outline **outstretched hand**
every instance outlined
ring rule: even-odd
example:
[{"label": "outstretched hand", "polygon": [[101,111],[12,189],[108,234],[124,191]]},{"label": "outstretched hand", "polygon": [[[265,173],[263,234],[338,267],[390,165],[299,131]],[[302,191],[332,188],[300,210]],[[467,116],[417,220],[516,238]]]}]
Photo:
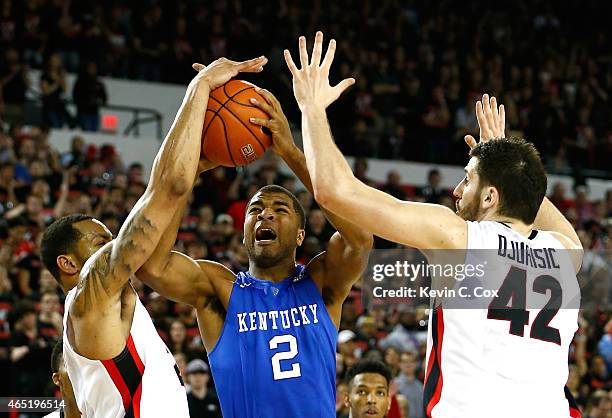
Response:
[{"label": "outstretched hand", "polygon": [[309,107],[314,107],[325,108],[335,101],[348,87],[356,82],[353,78],[348,78],[343,80],[335,86],[332,87],[329,82],[329,73],[336,49],[336,43],[334,39],[331,39],[323,61],[321,62],[323,39],[323,34],[319,30],[316,34],[312,55],[309,63],[306,45],[306,40],[304,36],[299,37],[299,49],[301,69],[297,68],[288,50],[284,50],[284,57],[293,77],[293,85],[294,95],[299,107],[302,111]]},{"label": "outstretched hand", "polygon": [[263,67],[268,61],[266,57],[263,56],[249,60],[240,62],[233,61],[226,58],[219,58],[207,66],[195,62],[192,66],[199,73],[193,80],[200,79],[205,80],[208,84],[211,90],[221,86],[237,75],[241,72],[249,72],[254,73],[263,71]]},{"label": "outstretched hand", "polygon": [[[486,142],[493,139],[500,139],[505,137],[505,110],[504,105],[497,106],[497,101],[495,97],[489,98],[488,94],[484,94],[482,100],[476,102],[475,109],[480,131],[480,142]],[[472,135],[466,135],[464,139],[467,144],[471,149],[477,146],[478,143]]]}]

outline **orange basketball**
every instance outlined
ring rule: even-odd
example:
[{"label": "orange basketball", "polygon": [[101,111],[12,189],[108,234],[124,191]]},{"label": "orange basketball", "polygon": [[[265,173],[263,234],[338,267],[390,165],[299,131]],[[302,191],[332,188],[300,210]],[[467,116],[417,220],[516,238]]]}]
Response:
[{"label": "orange basketball", "polygon": [[231,80],[224,85],[211,91],[206,112],[202,136],[202,152],[209,160],[228,167],[246,165],[260,158],[271,144],[271,135],[249,121],[251,117],[269,119],[268,115],[264,112],[250,103],[250,99],[254,98],[261,102],[265,102],[264,98],[255,91],[256,85],[240,80]]}]

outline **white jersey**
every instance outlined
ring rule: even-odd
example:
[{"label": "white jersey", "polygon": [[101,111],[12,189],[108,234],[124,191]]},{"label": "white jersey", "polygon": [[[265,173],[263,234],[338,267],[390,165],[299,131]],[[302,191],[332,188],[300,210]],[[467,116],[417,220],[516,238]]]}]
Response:
[{"label": "white jersey", "polygon": [[[485,221],[481,222],[468,222],[468,250],[465,264],[476,266],[480,263],[484,273],[480,281],[465,280],[456,283],[455,290],[464,289],[463,294],[475,294],[468,307],[453,303],[449,305],[447,300],[431,311],[430,318],[424,402],[427,418],[517,418],[564,418],[580,416],[565,386],[568,376],[568,362],[569,346],[578,327],[579,288],[574,267],[567,251],[550,232],[534,231],[526,238],[500,222]],[[488,297],[474,291],[480,284],[482,288],[498,291]]]},{"label": "white jersey", "polygon": [[64,416],[63,409],[61,408],[57,410],[52,412],[51,413],[44,416],[43,418],[64,418]]},{"label": "white jersey", "polygon": [[[90,360],[76,353],[71,345],[66,332],[63,337],[63,356],[66,368],[73,387],[75,398],[83,417],[108,418],[138,417],[147,418],[168,417],[189,418],[189,414],[185,388],[174,358],[158,334],[148,313],[137,296],[130,333],[123,352],[114,358],[107,360]],[[66,296],[64,312],[64,329],[68,330],[68,314],[77,289],[73,288]]]}]

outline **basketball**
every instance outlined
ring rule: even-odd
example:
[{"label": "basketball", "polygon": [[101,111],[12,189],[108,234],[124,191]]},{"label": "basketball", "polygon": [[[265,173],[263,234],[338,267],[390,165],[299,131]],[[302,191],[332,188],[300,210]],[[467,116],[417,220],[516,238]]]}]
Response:
[{"label": "basketball", "polygon": [[240,80],[230,80],[229,82],[211,92],[206,111],[202,137],[202,154],[210,160],[224,166],[244,166],[260,158],[271,144],[271,135],[267,133],[259,126],[252,124],[248,119],[252,117],[268,119],[268,115],[250,103],[250,99],[254,98],[261,102],[265,102],[264,98],[255,91],[256,85]]}]

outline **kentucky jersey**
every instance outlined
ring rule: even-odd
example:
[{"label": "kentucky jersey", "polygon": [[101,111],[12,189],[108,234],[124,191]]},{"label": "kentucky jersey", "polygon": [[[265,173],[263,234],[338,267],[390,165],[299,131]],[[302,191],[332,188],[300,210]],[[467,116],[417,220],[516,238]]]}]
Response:
[{"label": "kentucky jersey", "polygon": [[[529,237],[523,236],[504,224],[485,220],[484,222],[468,222],[468,249],[465,265],[474,267],[474,271],[481,267],[484,274],[474,273],[479,280],[466,279],[455,284],[455,290],[462,289],[464,295],[474,294],[476,298],[454,299],[450,309],[448,298],[431,311],[424,399],[426,416],[430,418],[513,418],[517,417],[540,418],[565,418],[580,416],[575,404],[565,386],[568,376],[569,346],[578,327],[578,311],[580,291],[569,253],[553,235],[544,231],[533,231]],[[485,296],[483,289],[494,292]]]},{"label": "kentucky jersey", "polygon": [[335,416],[335,356],[337,332],[317,287],[304,266],[298,265],[293,275],[278,283],[258,279],[245,272],[239,273],[233,286],[223,330],[215,347],[209,354],[209,360],[224,418],[329,418]]}]

